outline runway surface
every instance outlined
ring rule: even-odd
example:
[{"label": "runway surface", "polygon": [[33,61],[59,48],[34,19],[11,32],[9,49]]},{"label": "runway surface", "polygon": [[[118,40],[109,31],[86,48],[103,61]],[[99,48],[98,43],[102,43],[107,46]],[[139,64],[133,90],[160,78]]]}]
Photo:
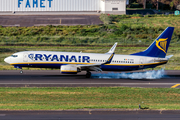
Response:
[{"label": "runway surface", "polygon": [[[89,86],[89,87],[112,86],[118,86],[141,87],[171,87],[180,83],[180,71],[165,71],[166,75],[161,79],[149,79],[151,80],[143,79],[105,79],[101,79],[85,78],[85,71],[77,75],[63,75],[59,73],[59,70],[41,71],[34,71],[24,70],[24,74],[20,74],[18,70],[16,71],[0,71],[0,87],[78,87],[85,87]],[[77,109],[79,110],[45,111],[0,111],[0,120],[60,120],[58,119],[65,120],[107,120],[111,119],[116,120],[170,120],[179,120],[180,116],[180,110],[175,111],[161,110],[138,110],[140,109],[135,110],[107,109]],[[177,89],[180,86],[176,86]],[[107,73],[109,72],[104,72]]]},{"label": "runway surface", "polygon": [[99,20],[99,15],[0,15],[0,25],[5,27],[12,26],[19,26],[23,27],[34,26],[41,26],[52,25],[56,26],[61,25],[90,25],[103,24],[103,22]]},{"label": "runway surface", "polygon": [[109,111],[99,110],[79,111],[75,110],[73,111],[69,110],[71,111],[0,111],[0,119],[3,120],[179,120],[180,116],[180,111],[162,111],[156,110],[158,111],[148,110],[124,110],[120,111],[122,110],[115,111],[117,110]]},{"label": "runway surface", "polygon": [[[0,71],[0,87],[104,87],[117,86],[136,87],[156,87],[169,88],[173,87],[176,88],[180,88],[180,71],[165,71],[165,75],[160,79],[115,79],[105,78],[101,79],[93,78],[86,78],[85,76],[86,72],[82,72],[76,75],[72,75],[60,74],[60,70],[48,70],[50,71],[42,70],[36,71],[24,70],[23,74],[20,74],[18,70],[16,71]],[[107,73],[109,72],[104,72]]]}]

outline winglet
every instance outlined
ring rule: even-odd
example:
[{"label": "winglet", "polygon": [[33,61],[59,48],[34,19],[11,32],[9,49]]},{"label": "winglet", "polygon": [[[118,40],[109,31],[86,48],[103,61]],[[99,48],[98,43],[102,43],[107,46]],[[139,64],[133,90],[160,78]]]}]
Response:
[{"label": "winglet", "polygon": [[110,64],[113,58],[115,53],[112,53],[111,55],[105,63],[102,64]]},{"label": "winglet", "polygon": [[112,54],[112,52],[113,54],[117,45],[117,42],[116,42],[109,51],[110,52],[106,52]]}]

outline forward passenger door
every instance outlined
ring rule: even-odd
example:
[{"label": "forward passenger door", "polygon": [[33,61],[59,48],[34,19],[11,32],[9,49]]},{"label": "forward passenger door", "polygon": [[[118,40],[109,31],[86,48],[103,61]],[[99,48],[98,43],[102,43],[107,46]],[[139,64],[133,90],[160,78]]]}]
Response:
[{"label": "forward passenger door", "polygon": [[28,62],[28,53],[24,53],[23,56],[23,62]]}]

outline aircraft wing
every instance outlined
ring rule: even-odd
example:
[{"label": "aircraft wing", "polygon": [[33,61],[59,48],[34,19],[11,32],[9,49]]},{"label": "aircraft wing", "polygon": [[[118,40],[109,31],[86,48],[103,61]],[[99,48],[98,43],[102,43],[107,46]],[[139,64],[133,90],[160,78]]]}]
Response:
[{"label": "aircraft wing", "polygon": [[77,65],[77,67],[79,67],[83,70],[96,71],[96,72],[101,71],[102,71],[100,68],[101,64],[93,64],[91,65]]},{"label": "aircraft wing", "polygon": [[117,42],[116,42],[109,51],[110,52],[105,53],[110,55],[111,56],[107,59],[109,60],[105,60],[107,61],[103,63],[100,63],[96,64],[98,63],[87,65],[78,65],[76,66],[84,70],[98,71],[102,71],[100,67],[102,66],[100,65],[110,64],[113,58],[115,53],[114,52],[117,45]]},{"label": "aircraft wing", "polygon": [[99,72],[97,71],[102,71],[100,68],[101,65],[110,64],[112,60],[115,53],[111,53],[113,54],[110,54],[110,56],[106,62],[104,63],[97,63],[99,64],[95,63],[97,64],[83,65],[78,65],[76,66],[84,70],[85,68],[85,70],[89,70]]},{"label": "aircraft wing", "polygon": [[173,57],[173,55],[169,55],[164,58],[171,59],[169,58]]}]

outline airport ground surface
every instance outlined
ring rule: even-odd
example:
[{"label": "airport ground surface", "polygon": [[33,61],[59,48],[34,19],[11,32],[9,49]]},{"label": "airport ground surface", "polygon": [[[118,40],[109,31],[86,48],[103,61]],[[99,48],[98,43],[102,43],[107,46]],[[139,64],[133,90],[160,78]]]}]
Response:
[{"label": "airport ground surface", "polygon": [[3,120],[179,120],[180,116],[180,111],[162,111],[156,110],[158,111],[144,110],[134,110],[128,111],[130,110],[125,111],[117,110],[108,111],[100,110],[79,111],[75,111],[77,110],[73,111],[0,111],[0,119]]},{"label": "airport ground surface", "polygon": [[41,26],[52,25],[56,26],[61,25],[89,25],[102,24],[103,22],[99,20],[99,15],[0,15],[0,25],[3,26],[7,27],[10,26],[19,26],[23,27],[34,26]]},{"label": "airport ground surface", "polygon": [[[101,14],[102,13],[92,12],[15,12],[15,14],[11,12],[1,12],[0,10],[0,26],[8,27],[9,26],[19,26],[24,27],[35,26],[41,26],[52,25],[56,26],[61,25],[92,25],[103,24],[103,23],[99,18],[99,17]],[[144,14],[142,15],[151,14],[155,14],[154,10],[128,10],[127,9],[126,14]]]},{"label": "airport ground surface", "polygon": [[[19,73],[19,71],[0,71],[0,87],[91,87],[116,86],[139,87],[165,87],[169,88],[175,85],[176,88],[180,88],[178,85],[180,82],[180,71],[166,71],[166,75],[160,79],[105,79],[85,78],[85,71],[77,75],[63,75],[59,73],[59,70],[52,70],[50,71],[26,71],[22,74]],[[0,111],[0,120],[60,120],[58,119],[65,120],[106,120],[110,119],[117,120],[153,120],[179,120],[180,116],[180,111],[163,111],[159,110],[155,111],[151,110],[115,110],[104,109],[100,110],[91,110],[83,111],[85,110],[63,111]],[[5,26],[35,26],[58,25],[82,25],[103,24],[100,20],[98,15],[45,15],[27,15],[21,14],[23,15],[11,15],[12,13],[6,15],[0,15],[0,25]],[[135,11],[140,14],[142,13]]]},{"label": "airport ground surface", "polygon": [[[106,87],[115,86],[136,87],[155,87],[170,88],[173,86],[177,88],[180,88],[180,71],[171,70],[165,71],[165,75],[160,79],[125,79],[105,78],[86,78],[85,73],[86,75],[86,72],[82,72],[76,75],[72,75],[60,74],[60,70],[34,70],[25,70],[24,69],[23,74],[18,73],[21,71],[17,70],[13,70],[15,71],[8,70],[10,71],[0,71],[0,87]],[[94,75],[97,72],[93,72]],[[103,72],[106,73],[110,73],[108,72]]]}]

